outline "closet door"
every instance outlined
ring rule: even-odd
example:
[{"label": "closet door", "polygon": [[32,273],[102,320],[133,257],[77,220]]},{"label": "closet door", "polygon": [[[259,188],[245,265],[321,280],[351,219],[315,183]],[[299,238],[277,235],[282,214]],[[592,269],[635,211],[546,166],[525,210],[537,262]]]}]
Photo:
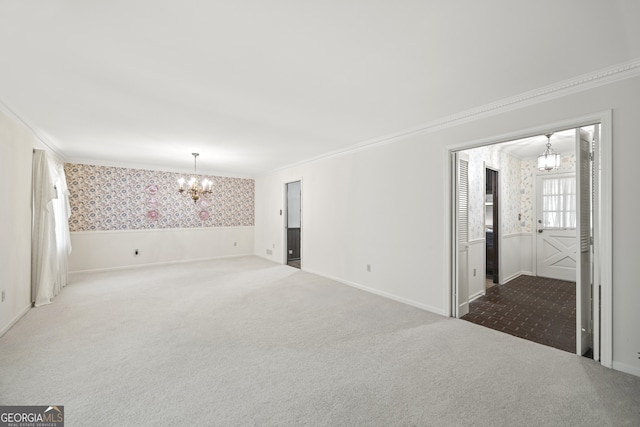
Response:
[{"label": "closet door", "polygon": [[455,157],[456,169],[456,205],[455,209],[456,215],[456,242],[457,246],[456,251],[456,284],[455,307],[456,317],[460,318],[469,312],[469,269],[468,265],[469,251],[468,203],[469,197],[468,156],[461,153],[456,153]]}]

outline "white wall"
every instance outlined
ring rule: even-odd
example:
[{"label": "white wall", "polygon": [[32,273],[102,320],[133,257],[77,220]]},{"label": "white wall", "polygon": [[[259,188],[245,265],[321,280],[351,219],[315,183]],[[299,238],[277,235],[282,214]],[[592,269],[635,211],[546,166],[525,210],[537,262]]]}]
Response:
[{"label": "white wall", "polygon": [[469,240],[468,273],[469,290],[468,292],[470,301],[485,294],[486,288],[486,239]]},{"label": "white wall", "polygon": [[[415,155],[416,147],[408,144],[396,144],[360,151],[356,153],[285,170],[256,179],[256,254],[283,263],[285,247],[283,235],[284,222],[278,211],[284,208],[284,183],[302,178],[302,253],[304,270],[314,272],[440,313],[445,313],[442,303],[444,296],[442,266],[445,261],[442,242],[442,212],[434,207],[443,206],[442,167],[435,162],[433,168],[426,166],[435,156],[423,147],[418,147],[419,155]],[[431,189],[425,189],[423,183],[435,183]],[[424,286],[427,280],[436,285]],[[424,236],[432,236],[431,241],[426,241]],[[424,268],[435,264],[435,269]],[[371,272],[367,271],[367,265],[371,265]]]},{"label": "white wall", "polygon": [[[448,146],[492,138],[609,109],[613,109],[613,202],[613,254],[613,359],[615,368],[640,375],[640,335],[637,330],[640,320],[637,260],[637,243],[640,239],[640,229],[637,225],[640,206],[635,183],[640,182],[640,169],[636,166],[640,155],[640,138],[636,123],[640,113],[640,76],[633,77],[578,92],[536,103],[528,102],[519,108],[431,132],[411,135],[400,141],[312,162],[260,177],[256,181],[256,219],[255,254],[281,262],[283,258],[282,222],[277,210],[283,209],[283,184],[304,176],[303,211],[303,237],[304,269],[327,276],[443,314],[449,312],[448,248],[449,234],[444,207],[449,201],[447,191],[449,181],[444,160]],[[371,264],[372,272],[366,272],[366,264]],[[273,255],[266,255],[266,249],[273,249]]]},{"label": "white wall", "polygon": [[[162,263],[227,257],[253,254],[254,243],[253,238],[254,232],[253,227],[217,227],[178,229],[138,230],[73,232],[71,238],[73,249],[69,262],[69,270],[73,272],[95,270],[115,269]],[[138,249],[138,255],[134,254]]]},{"label": "white wall", "polygon": [[31,258],[31,177],[33,149],[36,143],[35,137],[23,126],[0,111],[0,190],[3,200],[0,204],[0,290],[5,292],[5,301],[0,303],[0,336],[10,328],[31,306],[30,262]]},{"label": "white wall", "polygon": [[522,271],[521,265],[522,261],[522,236],[519,232],[502,236],[500,250],[501,254],[500,275],[501,283],[503,284],[521,275]]},{"label": "white wall", "polygon": [[300,181],[298,181],[287,184],[287,195],[288,199],[287,204],[287,220],[289,228],[299,228],[301,224],[301,185]]}]

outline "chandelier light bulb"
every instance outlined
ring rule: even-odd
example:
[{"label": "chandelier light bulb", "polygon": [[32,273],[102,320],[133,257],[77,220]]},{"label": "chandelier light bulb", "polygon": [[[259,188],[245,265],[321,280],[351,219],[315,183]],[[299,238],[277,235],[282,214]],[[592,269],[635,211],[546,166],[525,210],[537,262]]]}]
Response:
[{"label": "chandelier light bulb", "polygon": [[184,185],[185,181],[185,178],[180,178],[178,181],[178,192],[181,194],[188,193],[191,198],[195,204],[202,196],[213,193],[212,192],[213,181],[204,178],[201,185],[196,177],[197,173],[197,157],[200,155],[197,153],[191,153],[194,157],[194,176],[191,177],[187,183],[187,187],[186,190]]}]

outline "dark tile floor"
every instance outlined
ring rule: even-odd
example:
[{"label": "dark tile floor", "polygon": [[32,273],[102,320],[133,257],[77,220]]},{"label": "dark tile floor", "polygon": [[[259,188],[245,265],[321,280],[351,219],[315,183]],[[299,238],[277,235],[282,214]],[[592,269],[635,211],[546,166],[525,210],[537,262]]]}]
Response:
[{"label": "dark tile floor", "polygon": [[462,319],[532,341],[570,352],[575,353],[576,341],[576,318],[575,283],[545,278],[526,276],[521,276],[503,285],[494,286],[486,290],[486,295],[477,299],[470,304],[470,311]]},{"label": "dark tile floor", "polygon": [[287,265],[295,268],[301,269],[301,260],[299,259],[295,259],[297,260],[289,260],[287,263]]}]

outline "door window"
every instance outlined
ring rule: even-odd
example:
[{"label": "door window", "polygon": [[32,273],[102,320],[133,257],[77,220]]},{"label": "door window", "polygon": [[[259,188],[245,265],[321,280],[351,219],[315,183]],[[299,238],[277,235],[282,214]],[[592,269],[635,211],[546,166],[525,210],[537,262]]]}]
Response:
[{"label": "door window", "polygon": [[577,224],[576,209],[576,182],[575,175],[571,177],[544,178],[542,188],[542,228],[569,229],[575,229]]}]

